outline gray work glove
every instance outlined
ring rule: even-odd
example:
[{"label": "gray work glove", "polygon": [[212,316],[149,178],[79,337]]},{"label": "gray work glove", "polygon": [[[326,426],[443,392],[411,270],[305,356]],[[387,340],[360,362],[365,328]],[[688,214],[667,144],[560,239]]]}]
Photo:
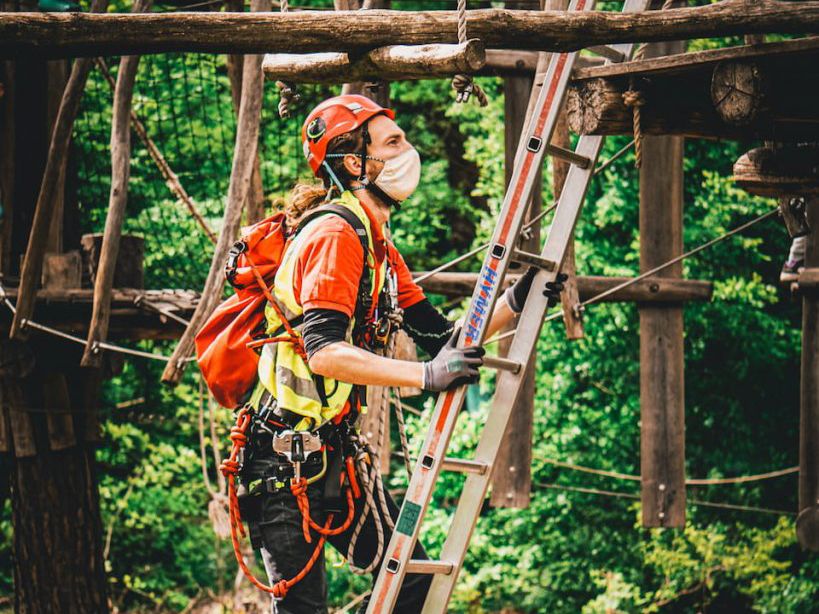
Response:
[{"label": "gray work glove", "polygon": [[424,363],[424,375],[423,388],[429,391],[438,392],[477,382],[479,377],[478,369],[483,363],[484,348],[479,346],[464,348],[456,347],[461,328],[456,328],[447,343],[432,360]]},{"label": "gray work glove", "polygon": [[[513,312],[518,313],[522,311],[525,301],[529,293],[534,277],[538,271],[537,267],[531,266],[527,270],[516,282],[514,285],[507,289],[505,293],[506,301]],[[546,282],[543,295],[547,297],[547,309],[558,303],[560,293],[564,288],[564,282],[568,279],[568,275],[559,272],[554,282]]]}]

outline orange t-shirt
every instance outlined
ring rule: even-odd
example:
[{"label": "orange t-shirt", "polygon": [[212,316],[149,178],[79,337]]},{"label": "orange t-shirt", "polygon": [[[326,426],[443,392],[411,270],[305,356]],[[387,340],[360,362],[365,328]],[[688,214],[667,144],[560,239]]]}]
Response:
[{"label": "orange t-shirt", "polygon": [[[352,318],[355,307],[364,259],[360,240],[353,227],[337,215],[326,215],[317,222],[320,226],[301,246],[300,252],[297,256],[294,275],[294,292],[304,311],[315,309],[329,309],[339,311]],[[385,257],[396,274],[399,307],[405,309],[425,299],[424,291],[415,283],[403,258],[393,244],[385,238],[366,206],[362,205],[369,218],[378,270]]]}]

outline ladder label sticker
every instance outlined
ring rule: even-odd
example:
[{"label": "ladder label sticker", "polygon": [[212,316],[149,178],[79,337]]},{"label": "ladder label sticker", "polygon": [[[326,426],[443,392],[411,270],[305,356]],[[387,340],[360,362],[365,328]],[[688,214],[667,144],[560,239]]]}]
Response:
[{"label": "ladder label sticker", "polygon": [[482,270],[479,282],[479,291],[473,302],[473,308],[467,319],[465,340],[467,346],[474,344],[478,337],[488,314],[490,299],[495,289],[498,279],[498,272],[489,264],[485,264]]},{"label": "ladder label sticker", "polygon": [[410,501],[405,501],[396,525],[396,531],[405,535],[409,536],[413,535],[417,523],[421,512],[421,506]]}]

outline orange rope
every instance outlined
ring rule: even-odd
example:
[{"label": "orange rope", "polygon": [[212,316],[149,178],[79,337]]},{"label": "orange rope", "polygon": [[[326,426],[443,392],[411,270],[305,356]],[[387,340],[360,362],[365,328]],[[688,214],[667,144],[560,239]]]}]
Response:
[{"label": "orange rope", "polygon": [[289,336],[287,337],[276,337],[264,340],[259,340],[263,343],[253,342],[258,345],[247,344],[252,348],[261,345],[265,342],[277,342],[286,341],[292,343],[297,354],[306,362],[307,358],[306,352],[301,338],[292,326],[275,299],[261,274],[254,263],[249,256],[249,252],[245,252],[244,255],[259,286],[267,300],[273,308]]},{"label": "orange rope", "polygon": [[235,480],[240,468],[239,455],[247,443],[247,431],[252,419],[251,410],[246,407],[238,412],[235,426],[231,428],[230,438],[233,444],[229,457],[222,462],[220,469],[227,479],[232,543],[236,560],[245,577],[255,586],[279,599],[284,598],[292,587],[306,577],[320,556],[327,536],[339,534],[349,528],[354,514],[353,497],[350,486],[346,489],[348,508],[348,516],[343,525],[335,529],[330,529],[335,515],[329,513],[323,526],[317,525],[309,516],[309,502],[306,495],[306,480],[302,477],[299,482],[291,483],[291,490],[297,498],[297,503],[302,514],[306,542],[312,543],[309,528],[313,528],[321,535],[310,558],[305,565],[293,578],[280,580],[271,586],[257,579],[248,566],[242,554],[239,538],[247,536],[241,518]]},{"label": "orange rope", "polygon": [[[329,528],[330,524],[327,521],[323,527],[314,522],[310,515],[310,511],[309,500],[306,493],[307,489],[307,484],[306,479],[302,477],[298,482],[291,482],[291,491],[296,498],[299,509],[302,514],[302,526],[305,539],[308,544],[312,542],[309,529],[312,528],[323,536],[332,536],[341,534],[348,529],[353,520],[354,510],[353,496],[351,488],[347,488],[346,492],[348,512],[347,517],[341,526],[331,529]],[[344,475],[342,472],[342,483]],[[333,518],[331,514],[328,518]]]}]

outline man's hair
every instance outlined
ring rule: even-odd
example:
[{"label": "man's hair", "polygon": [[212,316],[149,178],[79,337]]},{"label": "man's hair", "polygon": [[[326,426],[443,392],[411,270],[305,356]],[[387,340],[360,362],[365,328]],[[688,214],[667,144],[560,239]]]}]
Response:
[{"label": "man's hair", "polygon": [[[308,211],[320,205],[325,201],[330,190],[338,190],[326,170],[322,167],[320,173],[322,184],[313,184],[297,183],[290,193],[284,208],[287,226],[291,228],[295,228],[300,218]],[[328,143],[327,154],[338,154],[357,153],[361,151],[363,144],[363,129],[360,127],[352,131],[336,136]],[[328,165],[346,190],[349,185],[350,181],[357,178],[349,173],[344,165],[344,156],[325,158]]]}]

